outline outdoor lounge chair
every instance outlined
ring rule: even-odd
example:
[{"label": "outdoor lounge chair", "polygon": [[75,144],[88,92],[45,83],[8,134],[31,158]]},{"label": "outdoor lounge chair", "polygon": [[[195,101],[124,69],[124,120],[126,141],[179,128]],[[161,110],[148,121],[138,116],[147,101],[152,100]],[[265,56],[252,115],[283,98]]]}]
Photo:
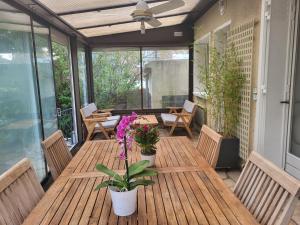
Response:
[{"label": "outdoor lounge chair", "polygon": [[90,103],[88,106],[90,111],[92,112],[93,116],[103,117],[107,117],[107,120],[117,120],[119,121],[121,117],[120,115],[111,116],[113,115],[111,113],[112,109],[100,109],[100,110],[96,107],[95,103]]},{"label": "outdoor lounge chair", "polygon": [[63,134],[59,129],[58,131],[57,131],[45,140],[42,143],[42,145],[47,163],[49,167],[51,174],[54,180],[59,176],[71,160],[72,156],[66,144]]},{"label": "outdoor lounge chair", "polygon": [[238,180],[234,189],[235,194],[248,209],[260,224],[267,225],[288,225],[296,205],[297,199],[300,194],[300,182],[282,170],[269,161],[265,159],[256,152],[252,152]]},{"label": "outdoor lounge chair", "polygon": [[215,168],[219,157],[219,155],[222,139],[224,137],[209,127],[205,125],[203,125],[200,132],[199,141],[198,139],[197,149],[200,153],[210,165],[214,168]]},{"label": "outdoor lounge chair", "polygon": [[120,117],[115,118],[107,114],[101,114],[95,113],[94,108],[92,108],[90,103],[89,105],[81,109],[80,108],[81,115],[87,130],[88,131],[87,140],[91,140],[90,139],[94,134],[99,133],[103,133],[106,138],[110,139],[109,133],[114,133],[114,131],[119,121]]},{"label": "outdoor lounge chair", "polygon": [[[185,99],[184,106],[182,107],[168,107],[170,110],[168,114],[164,113],[161,114],[161,116],[164,126],[168,126],[171,127],[170,134],[171,135],[172,135],[176,127],[178,127],[185,128],[191,138],[192,138],[192,132],[190,128],[190,125],[194,116],[196,112],[196,104],[190,101],[186,100]],[[180,110],[181,108],[181,112],[177,112]]]},{"label": "outdoor lounge chair", "polygon": [[19,225],[23,223],[26,218],[41,199],[44,195],[44,191],[32,166],[31,162],[27,159],[23,159],[7,171],[0,176],[0,224]]}]

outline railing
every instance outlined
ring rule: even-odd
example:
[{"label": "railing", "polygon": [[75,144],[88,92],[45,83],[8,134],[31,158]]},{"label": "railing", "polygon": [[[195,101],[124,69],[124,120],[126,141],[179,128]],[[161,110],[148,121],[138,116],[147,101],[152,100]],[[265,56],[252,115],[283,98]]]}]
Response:
[{"label": "railing", "polygon": [[76,140],[74,128],[73,119],[73,109],[71,108],[66,109],[62,110],[59,107],[57,110],[58,119],[58,123],[59,129],[61,129],[68,144],[69,145],[71,146],[75,144]]}]

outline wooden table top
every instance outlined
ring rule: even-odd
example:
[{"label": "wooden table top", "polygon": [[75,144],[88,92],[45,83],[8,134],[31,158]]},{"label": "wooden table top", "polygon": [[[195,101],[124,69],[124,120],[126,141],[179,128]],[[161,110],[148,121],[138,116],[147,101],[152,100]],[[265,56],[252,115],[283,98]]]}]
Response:
[{"label": "wooden table top", "polygon": [[[181,224],[228,224],[253,225],[258,224],[254,218],[228,188],[215,172],[197,152],[190,140],[185,137],[166,137],[159,140],[156,166],[159,174],[152,178],[156,183],[152,186],[138,188],[138,205],[137,212],[131,216],[125,217],[118,217],[113,214],[110,196],[106,188],[94,192],[95,186],[108,177],[95,170],[95,164],[102,163],[123,173],[124,161],[120,161],[117,157],[119,150],[118,144],[114,140],[102,141],[87,141],[61,175],[53,184],[39,203],[23,223],[27,225],[44,224],[72,224],[76,225],[91,224],[143,224],[155,225],[168,224],[172,225]],[[140,159],[139,154],[139,147],[135,146],[129,156],[130,162],[135,162]]]},{"label": "wooden table top", "polygon": [[154,126],[158,125],[158,123],[157,119],[155,115],[141,115],[140,118],[139,118],[134,121],[134,125],[150,125]]}]

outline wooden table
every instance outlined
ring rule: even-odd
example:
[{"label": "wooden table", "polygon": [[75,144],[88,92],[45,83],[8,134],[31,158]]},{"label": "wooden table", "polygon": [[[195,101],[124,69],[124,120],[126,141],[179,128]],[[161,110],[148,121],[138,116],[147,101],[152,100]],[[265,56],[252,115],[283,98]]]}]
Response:
[{"label": "wooden table", "polygon": [[[229,224],[252,225],[258,224],[254,218],[227,187],[214,171],[197,152],[190,140],[185,137],[172,137],[168,138],[162,138],[158,145],[157,165],[158,175],[152,178],[156,183],[152,186],[138,188],[138,211],[130,217],[119,217],[115,216],[112,209],[110,196],[106,189],[94,191],[97,184],[108,177],[95,170],[95,164],[102,163],[123,173],[124,162],[116,158],[119,149],[117,143],[111,140],[105,141],[87,141],[61,175],[46,193],[44,197],[23,224],[29,225],[42,224],[124,224],[142,224],[157,225],[168,224],[172,225],[181,224]],[[128,159],[132,162],[139,160],[139,148],[135,145]]]},{"label": "wooden table", "polygon": [[158,123],[157,119],[155,115],[141,115],[139,118],[134,121],[134,124],[135,126],[140,125],[144,125],[157,126],[158,124]]}]

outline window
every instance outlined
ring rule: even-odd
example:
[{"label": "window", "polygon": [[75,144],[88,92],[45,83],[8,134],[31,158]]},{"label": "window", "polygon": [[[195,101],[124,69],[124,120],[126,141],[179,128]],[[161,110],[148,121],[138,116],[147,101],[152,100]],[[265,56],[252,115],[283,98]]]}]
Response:
[{"label": "window", "polygon": [[120,110],[129,109],[141,109],[141,90],[140,67],[140,53],[139,49],[110,49],[108,50],[98,50],[93,52],[93,65],[94,87],[95,100],[98,108],[112,108]]},{"label": "window", "polygon": [[143,48],[142,54],[143,58],[143,104],[144,108],[153,109],[164,108],[170,106],[182,106],[185,100],[188,99],[188,81],[189,59],[189,52],[187,48],[174,48],[170,49],[166,48]]},{"label": "window", "polygon": [[164,108],[168,106],[182,106],[184,102],[188,97],[189,49],[180,47],[182,48],[150,48],[130,49],[126,48],[118,49],[94,50],[93,55],[94,94],[96,103],[99,108],[113,108],[118,110],[133,109],[157,109]]},{"label": "window", "polygon": [[83,107],[87,105],[88,103],[88,93],[87,76],[86,57],[85,48],[80,45],[79,44],[77,58],[78,58],[78,62],[79,78],[80,93],[80,97],[81,107]]},{"label": "window", "polygon": [[1,7],[6,6],[1,10],[0,27],[0,119],[0,174],[25,157],[29,158],[32,162],[35,169],[41,180],[46,174],[45,165],[40,142],[42,141],[40,109],[33,54],[33,46],[30,22],[30,17],[11,7],[2,2]]},{"label": "window", "polygon": [[214,46],[217,50],[219,53],[223,54],[225,52],[227,41],[227,33],[230,29],[230,27],[231,21],[229,21],[222,25],[214,31]]},{"label": "window", "polygon": [[193,84],[194,82],[193,94],[198,97],[205,98],[205,91],[204,86],[202,82],[204,76],[205,76],[207,69],[208,71],[209,59],[209,49],[210,33],[208,34],[203,36],[202,38],[195,42],[194,47],[194,77]]}]

